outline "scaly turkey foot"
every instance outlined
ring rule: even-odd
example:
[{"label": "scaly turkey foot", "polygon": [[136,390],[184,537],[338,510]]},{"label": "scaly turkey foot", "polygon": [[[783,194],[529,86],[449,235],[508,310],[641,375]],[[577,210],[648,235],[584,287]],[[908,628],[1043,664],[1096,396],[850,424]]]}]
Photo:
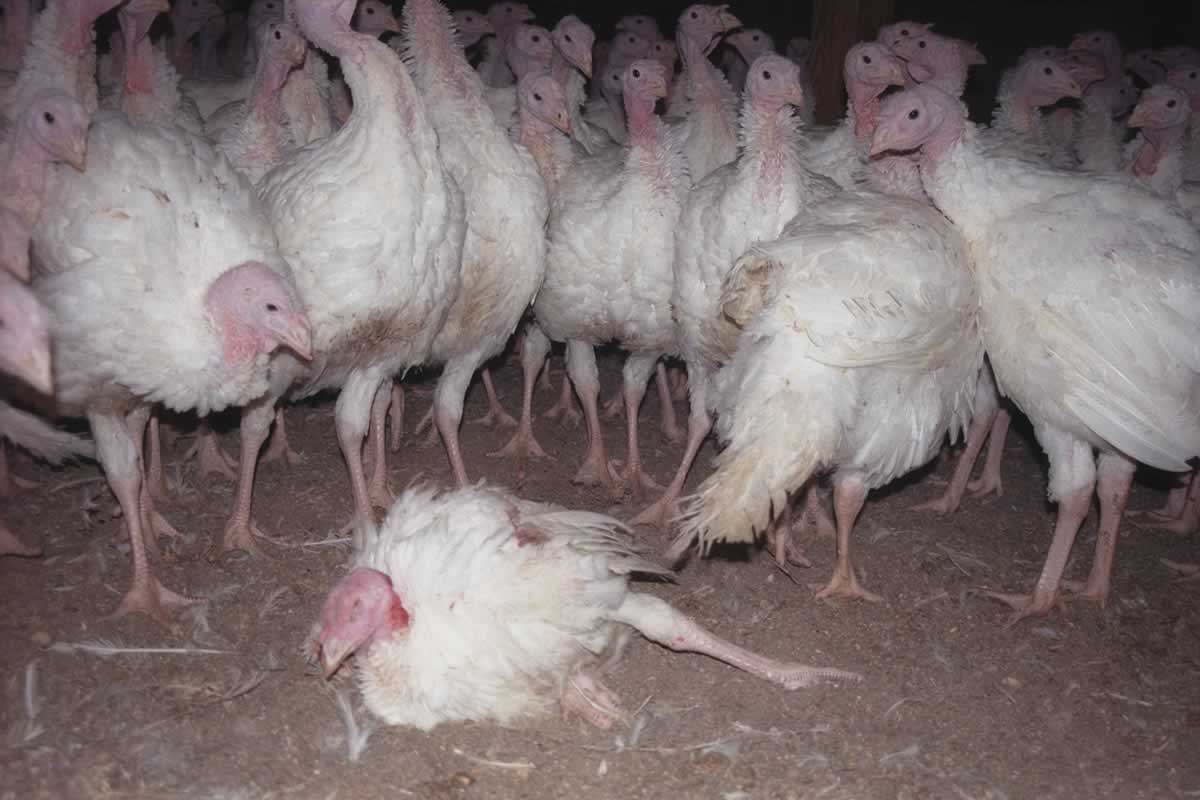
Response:
[{"label": "scaly turkey foot", "polygon": [[592,725],[603,730],[611,728],[614,722],[623,721],[626,716],[620,706],[619,697],[610,690],[593,675],[583,671],[577,671],[568,677],[562,689],[560,702],[564,720],[572,714],[576,714]]},{"label": "scaly turkey foot", "polygon": [[571,483],[587,486],[606,486],[615,495],[620,494],[620,478],[609,463],[597,455],[589,454],[573,478]]},{"label": "scaly turkey foot", "polygon": [[624,487],[630,490],[635,498],[640,500],[644,498],[644,493],[648,491],[658,494],[664,493],[664,487],[659,484],[644,471],[639,464],[635,466],[624,465],[622,461],[612,460],[609,466],[610,470]]},{"label": "scaly turkey foot", "polygon": [[0,556],[10,556],[33,557],[42,555],[41,549],[24,543],[4,525],[0,524]]},{"label": "scaly turkey foot", "polygon": [[1187,514],[1177,517],[1169,517],[1158,512],[1150,512],[1145,515],[1147,525],[1152,528],[1183,536],[1190,535],[1200,529],[1200,522]]},{"label": "scaly turkey foot", "polygon": [[222,450],[216,437],[211,431],[197,432],[195,444],[184,456],[185,460],[196,456],[199,472],[199,477],[206,478],[210,475],[217,475],[232,481],[237,481],[237,463]]},{"label": "scaly turkey foot", "polygon": [[998,497],[1003,495],[1003,488],[1001,479],[999,474],[990,474],[986,469],[979,478],[968,482],[967,487],[969,496],[973,498],[981,498],[993,493]]},{"label": "scaly turkey foot", "polygon": [[222,555],[239,550],[244,551],[253,556],[260,556],[265,555],[257,542],[258,538],[268,538],[261,531],[254,522],[231,521],[226,527],[224,531],[220,553],[210,553],[209,560],[217,560]]},{"label": "scaly turkey foot", "polygon": [[669,528],[671,522],[679,516],[681,510],[677,496],[673,498],[664,493],[661,497],[630,520],[629,524],[633,526],[650,526],[665,530]]},{"label": "scaly turkey foot", "polygon": [[415,436],[420,437],[423,432],[428,428],[428,434],[425,438],[419,445],[422,449],[437,445],[440,440],[440,436],[435,425],[433,423],[433,409],[431,405],[429,410],[422,418],[419,422],[414,432]]},{"label": "scaly turkey foot", "polygon": [[509,414],[498,402],[491,404],[487,413],[483,416],[472,421],[473,424],[477,424],[489,428],[495,427],[498,424],[503,427],[517,427],[518,423],[516,419]]},{"label": "scaly turkey foot", "polygon": [[858,582],[853,570],[836,570],[828,584],[815,595],[816,599],[821,600],[836,596],[848,599],[859,599],[871,602],[884,602],[882,597],[862,587]]},{"label": "scaly turkey foot", "polygon": [[145,581],[139,582],[135,581],[134,585],[124,597],[116,610],[104,619],[116,619],[135,612],[142,613],[170,629],[173,625],[167,611],[177,611],[204,601],[178,594],[164,587],[154,576],[150,574]]},{"label": "scaly turkey foot", "polygon": [[671,444],[678,444],[685,438],[684,433],[675,420],[665,416],[659,430],[666,441]]},{"label": "scaly turkey foot", "polygon": [[671,393],[672,397],[675,401],[682,402],[688,399],[689,386],[687,373],[685,369],[675,368],[668,370],[669,380],[671,387]]},{"label": "scaly turkey foot", "polygon": [[1160,558],[1160,562],[1165,566],[1180,575],[1176,582],[1185,582],[1200,579],[1200,564],[1175,562],[1164,558]]},{"label": "scaly turkey foot", "polygon": [[1110,587],[1107,583],[1103,585],[1090,586],[1088,582],[1065,579],[1061,581],[1061,586],[1064,591],[1061,596],[1061,601],[1065,603],[1080,600],[1092,602],[1101,610],[1105,608],[1110,591]]},{"label": "scaly turkey foot", "polygon": [[609,401],[605,402],[602,406],[600,414],[601,419],[607,420],[623,416],[624,412],[624,397],[622,391],[617,391]]},{"label": "scaly turkey foot", "polygon": [[555,460],[547,454],[536,439],[531,428],[519,427],[518,430],[504,447],[488,453],[488,457],[514,457],[518,459],[522,473],[524,462],[530,458]]},{"label": "scaly turkey foot", "polygon": [[789,564],[809,568],[813,565],[805,554],[803,548],[796,539],[795,525],[771,524],[767,532],[768,547],[776,562],[781,568]]},{"label": "scaly turkey foot", "polygon": [[576,407],[575,397],[568,380],[564,374],[563,381],[563,389],[560,394],[559,400],[542,414],[543,418],[553,420],[562,417],[563,424],[569,427],[576,427],[582,419],[582,415]]},{"label": "scaly turkey foot", "polygon": [[287,466],[292,467],[305,463],[305,456],[291,448],[286,434],[281,435],[278,427],[272,432],[267,446],[261,458],[262,464],[283,461]]},{"label": "scaly turkey foot", "polygon": [[1046,592],[1030,594],[1019,594],[990,591],[984,591],[983,595],[991,599],[996,600],[1012,608],[1014,612],[1006,622],[1004,627],[1009,628],[1025,618],[1035,616],[1045,616],[1053,609],[1061,605],[1057,592],[1052,593]]},{"label": "scaly turkey foot", "polygon": [[911,506],[908,511],[915,512],[931,512],[939,514],[948,514],[953,513],[958,509],[960,502],[952,497],[951,493],[947,491],[937,498]]}]

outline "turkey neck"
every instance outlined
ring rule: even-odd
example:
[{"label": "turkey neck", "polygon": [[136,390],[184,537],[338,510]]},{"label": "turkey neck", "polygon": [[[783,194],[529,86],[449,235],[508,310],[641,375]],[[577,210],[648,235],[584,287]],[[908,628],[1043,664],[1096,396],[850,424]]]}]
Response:
[{"label": "turkey neck", "polygon": [[997,109],[993,116],[993,127],[1024,133],[1031,133],[1036,127],[1041,118],[1039,110],[1040,106],[1053,104],[1057,99],[1042,103],[1043,98],[1037,98],[1028,86],[1023,73],[1019,73],[1010,80],[1002,82],[998,95]]},{"label": "turkey neck", "polygon": [[847,81],[848,102],[847,107],[847,119],[852,121],[855,136],[860,144],[865,143],[872,137],[877,126],[881,103],[880,96],[887,86],[878,86],[856,80]]},{"label": "turkey neck", "polygon": [[7,98],[10,108],[24,109],[40,89],[59,88],[77,98],[89,113],[94,112],[98,106],[95,76],[96,55],[91,27],[98,17],[118,4],[119,0],[49,0],[45,8],[35,19],[19,75]]},{"label": "turkey neck", "polygon": [[1141,142],[1130,168],[1136,177],[1149,177],[1157,174],[1166,156],[1174,151],[1182,151],[1185,128],[1182,124],[1161,128],[1144,128],[1141,132]]},{"label": "turkey neck", "polygon": [[554,154],[554,136],[562,134],[556,128],[527,112],[524,108],[519,108],[520,128],[518,142],[525,147],[533,158],[548,189],[552,191],[557,182]]},{"label": "turkey neck", "polygon": [[660,138],[660,125],[657,117],[654,112],[655,99],[639,96],[631,96],[625,94],[625,113],[627,121],[630,151],[640,151],[652,154],[656,149]]},{"label": "turkey neck", "polygon": [[147,34],[153,18],[147,19],[140,15],[131,15],[119,14],[123,52],[122,109],[132,118],[136,118],[125,105],[133,95],[150,95],[153,91],[153,46]]},{"label": "turkey neck", "polygon": [[0,69],[15,71],[20,68],[29,35],[32,16],[30,0],[10,0],[3,6],[6,14],[3,29],[4,38],[0,47]]},{"label": "turkey neck", "polygon": [[720,97],[719,86],[714,73],[715,69],[708,60],[705,54],[705,45],[681,32],[678,38],[678,44],[692,103],[698,103]]},{"label": "turkey neck", "polygon": [[455,44],[452,34],[452,18],[443,6],[431,0],[408,0],[403,11],[405,22],[404,40],[408,51],[420,54],[413,62],[413,73],[418,83],[428,92],[445,92],[448,88],[476,108],[481,108],[484,102],[479,83],[461,48]]},{"label": "turkey neck", "polygon": [[745,104],[742,118],[743,160],[757,171],[756,180],[756,199],[766,202],[778,196],[781,190],[787,165],[796,161],[794,143],[799,135],[795,116],[790,107],[750,96]]},{"label": "turkey neck", "polygon": [[274,119],[281,109],[281,91],[293,67],[283,53],[270,52],[263,54],[257,65],[248,104],[250,108],[250,113],[261,119]]},{"label": "turkey neck", "polygon": [[0,182],[5,187],[0,197],[0,206],[18,216],[25,225],[31,228],[37,223],[45,204],[49,156],[23,124],[16,124],[2,161],[3,168],[0,172]]},{"label": "turkey neck", "polygon": [[961,230],[968,240],[977,240],[984,236],[992,222],[1014,201],[1010,185],[1004,191],[997,191],[995,174],[988,159],[980,153],[975,140],[975,129],[962,117],[947,117],[936,134],[921,147],[919,162],[922,185],[939,210]]}]

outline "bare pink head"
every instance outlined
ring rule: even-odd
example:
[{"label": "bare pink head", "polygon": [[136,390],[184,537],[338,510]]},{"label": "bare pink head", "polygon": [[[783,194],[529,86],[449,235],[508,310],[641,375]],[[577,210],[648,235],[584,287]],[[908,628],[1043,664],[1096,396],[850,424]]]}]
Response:
[{"label": "bare pink head", "polygon": [[870,153],[873,157],[889,152],[903,152],[921,149],[927,163],[935,160],[948,150],[961,136],[965,127],[966,111],[960,100],[933,85],[924,84],[895,93],[885,99],[881,106],[879,119],[872,138]]},{"label": "bare pink head", "polygon": [[786,57],[773,53],[760,56],[753,61],[746,76],[745,90],[750,102],[756,106],[769,112],[773,112],[787,105],[802,108],[806,101],[800,79],[800,67]]},{"label": "bare pink head", "polygon": [[497,32],[486,15],[474,10],[461,10],[451,13],[457,32],[460,45],[464,47],[470,47],[486,36]]},{"label": "bare pink head", "polygon": [[1067,53],[1065,48],[1052,45],[1041,45],[1026,48],[1018,58],[1018,65],[1031,58],[1048,58],[1058,60],[1062,60]]},{"label": "bare pink head", "polygon": [[725,43],[733,47],[747,64],[751,64],[760,56],[775,52],[775,46],[774,39],[763,30],[755,28],[743,28],[728,35],[725,39]]},{"label": "bare pink head", "polygon": [[987,61],[976,47],[963,40],[944,36],[929,31],[899,40],[892,48],[895,54],[906,61],[910,76],[918,83],[935,83],[946,91],[961,94],[967,79],[967,73],[970,66],[983,64]]},{"label": "bare pink head", "polygon": [[574,15],[568,15],[559,20],[552,32],[553,44],[564,59],[586,77],[591,77],[593,49],[595,42],[595,36],[591,27]]},{"label": "bare pink head", "polygon": [[652,42],[639,34],[631,32],[622,32],[615,35],[611,42],[611,47],[608,57],[609,64],[622,69],[634,60],[648,57],[652,46]]},{"label": "bare pink head", "polygon": [[643,101],[649,101],[652,107],[654,101],[667,97],[667,83],[663,66],[656,61],[645,59],[640,59],[635,61],[627,67],[622,75],[622,93],[627,98],[633,97]]},{"label": "bare pink head", "polygon": [[678,60],[678,50],[674,42],[668,39],[658,39],[652,46],[650,54],[652,58],[660,63],[665,67],[669,74],[673,74]]},{"label": "bare pink head", "polygon": [[[40,303],[29,288],[7,273],[0,271],[0,370],[21,379],[43,395],[53,395],[53,387],[48,316]],[[5,213],[0,211],[0,237],[5,235]]]},{"label": "bare pink head", "polygon": [[211,19],[216,16],[224,17],[224,12],[214,0],[177,0],[170,13],[171,21],[175,36],[182,41],[187,41],[204,29]]},{"label": "bare pink head", "polygon": [[36,94],[20,120],[22,140],[35,146],[35,151],[44,154],[46,161],[62,161],[82,172],[85,168],[88,130],[90,118],[83,106],[72,96],[57,90],[44,90]]},{"label": "bare pink head", "polygon": [[1155,52],[1155,59],[1169,71],[1180,67],[1200,65],[1200,49],[1184,45],[1179,45],[1161,48]]},{"label": "bare pink head", "polygon": [[601,86],[602,94],[612,102],[620,102],[623,92],[623,72],[620,68],[609,66],[602,77]]},{"label": "bare pink head", "polygon": [[564,89],[548,72],[527,74],[518,84],[518,98],[519,108],[523,119],[527,116],[539,122],[557,129],[569,135],[570,131],[570,121]]},{"label": "bare pink head", "polygon": [[373,569],[360,567],[354,570],[335,585],[326,599],[321,612],[320,630],[317,639],[322,667],[326,678],[331,677],[346,658],[361,649],[369,649],[371,645],[405,630],[409,624],[409,617],[388,575]]},{"label": "bare pink head", "polygon": [[1066,51],[1060,58],[1061,62],[1084,91],[1095,84],[1102,81],[1106,74],[1106,68],[1101,57],[1097,54],[1081,50]]},{"label": "bare pink head", "polygon": [[529,22],[535,19],[535,15],[527,4],[519,2],[506,2],[492,4],[487,11],[487,17],[494,30],[498,33],[504,33],[514,25],[524,22]]},{"label": "bare pink head", "polygon": [[686,8],[679,18],[677,25],[677,37],[682,36],[702,51],[708,52],[719,37],[730,31],[742,27],[741,21],[729,11],[729,5],[696,4]]},{"label": "bare pink head", "polygon": [[1106,75],[1104,80],[1115,80],[1121,69],[1122,59],[1122,50],[1118,37],[1112,32],[1101,30],[1091,30],[1076,35],[1069,44],[1068,49],[1072,51],[1080,51],[1094,54],[1100,57],[1106,68]]},{"label": "bare pink head", "polygon": [[923,34],[932,30],[934,25],[906,20],[880,26],[877,36],[877,40],[892,49],[899,41]]},{"label": "bare pink head", "polygon": [[1123,67],[1148,85],[1154,85],[1165,80],[1167,69],[1157,58],[1155,52],[1147,47],[1126,54],[1123,60]]},{"label": "bare pink head", "polygon": [[515,76],[519,79],[530,72],[548,70],[552,63],[554,52],[553,40],[549,31],[541,26],[520,23],[512,29],[510,46],[507,52],[508,63]]},{"label": "bare pink head", "polygon": [[1171,85],[1184,91],[1188,94],[1193,112],[1200,113],[1200,65],[1195,64],[1186,66],[1177,67],[1169,71],[1166,82]]},{"label": "bare pink head", "polygon": [[290,24],[280,21],[265,24],[259,28],[258,41],[259,52],[263,53],[274,64],[289,67],[299,66],[305,59],[307,51],[307,42],[297,29]]},{"label": "bare pink head", "polygon": [[135,44],[144,39],[154,21],[161,13],[165,13],[171,9],[167,0],[128,0],[118,11],[118,18],[121,28],[123,43],[127,51]]},{"label": "bare pink head", "polygon": [[328,52],[336,52],[339,46],[339,36],[353,30],[350,24],[357,6],[355,0],[305,0],[301,2],[293,2],[291,8],[300,28],[313,44]]},{"label": "bare pink head", "polygon": [[226,357],[232,361],[242,361],[271,353],[281,346],[286,346],[306,361],[312,357],[310,324],[304,311],[282,277],[261,262],[246,262],[225,272],[213,282],[206,295],[205,308],[222,336]]},{"label": "bare pink head", "polygon": [[1190,102],[1186,92],[1168,84],[1157,84],[1143,91],[1127,122],[1128,126],[1132,128],[1165,129],[1186,126],[1191,114]]},{"label": "bare pink head", "polygon": [[614,29],[619,32],[629,32],[634,33],[650,41],[654,41],[662,37],[655,19],[647,15],[627,15],[618,20]]},{"label": "bare pink head", "polygon": [[853,98],[864,93],[864,89],[870,90],[871,96],[876,97],[884,92],[890,86],[903,86],[908,81],[904,64],[887,46],[877,42],[862,42],[851,47],[844,59],[844,79],[848,90]]},{"label": "bare pink head", "polygon": [[366,35],[378,36],[386,32],[400,32],[401,28],[390,5],[384,3],[379,0],[360,0],[352,24],[353,29]]},{"label": "bare pink head", "polygon": [[1042,56],[1036,56],[1024,60],[1017,68],[1014,78],[1014,89],[1025,106],[1036,107],[1052,105],[1063,98],[1079,98],[1083,94],[1079,84],[1060,61]]}]

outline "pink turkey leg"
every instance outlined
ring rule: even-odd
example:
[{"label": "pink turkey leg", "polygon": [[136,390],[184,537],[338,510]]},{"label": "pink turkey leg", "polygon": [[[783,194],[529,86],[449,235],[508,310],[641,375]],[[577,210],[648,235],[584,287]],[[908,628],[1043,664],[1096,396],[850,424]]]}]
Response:
[{"label": "pink turkey leg", "polygon": [[790,690],[812,686],[824,680],[861,680],[861,676],[852,672],[779,661],[746,650],[716,636],[662,600],[647,594],[629,593],[613,615],[614,619],[632,626],[649,639],[673,650],[695,652],[704,654]]},{"label": "pink turkey leg", "polygon": [[981,497],[994,492],[998,496],[1003,494],[1001,471],[1005,444],[1011,421],[1011,414],[1001,407],[996,413],[992,426],[983,470],[977,480],[968,483],[967,487],[973,497]]},{"label": "pink turkey leg", "polygon": [[952,513],[957,510],[969,482],[971,473],[985,442],[991,432],[997,415],[993,414],[973,417],[969,427],[966,446],[957,462],[951,479],[945,491],[939,498],[913,506],[910,511],[930,511],[941,514]]},{"label": "pink turkey leg", "polygon": [[503,426],[516,427],[518,423],[504,408],[498,398],[489,368],[483,368],[482,373],[482,380],[488,400],[489,410],[485,416],[474,421],[488,428],[498,424]]},{"label": "pink turkey leg", "polygon": [[524,462],[527,457],[544,458],[549,457],[538,442],[532,428],[532,411],[533,395],[539,372],[543,371],[550,342],[541,337],[544,343],[540,346],[533,342],[530,333],[523,336],[520,350],[523,381],[522,386],[522,408],[520,421],[516,432],[511,439],[503,448],[488,454],[492,457],[517,457],[519,476],[524,477]]},{"label": "pink turkey leg", "polygon": [[564,370],[561,383],[559,399],[550,409],[543,413],[543,417],[547,419],[556,419],[561,415],[564,419],[564,423],[576,424],[580,418],[580,413],[575,407],[571,381],[567,372]]},{"label": "pink turkey leg", "polygon": [[368,487],[368,493],[372,502],[377,507],[387,509],[395,502],[395,495],[389,485],[388,477],[387,454],[385,431],[386,419],[391,397],[391,386],[385,381],[380,387],[372,404],[371,419],[367,445],[371,455],[372,469]]},{"label": "pink turkey leg", "polygon": [[399,381],[393,381],[391,391],[391,402],[388,413],[388,420],[390,427],[390,450],[397,453],[400,449],[404,430],[405,394]]},{"label": "pink turkey leg", "polygon": [[839,480],[835,479],[834,494],[835,515],[837,531],[837,563],[832,578],[825,588],[817,593],[816,598],[823,599],[833,596],[877,602],[881,602],[883,598],[861,587],[853,570],[850,557],[850,542],[855,523],[867,497],[867,490],[857,478]]},{"label": "pink turkey leg", "polygon": [[7,556],[36,557],[42,555],[42,550],[38,547],[25,544],[10,530],[0,521],[0,557]]},{"label": "pink turkey leg", "polygon": [[656,367],[655,382],[660,406],[661,422],[661,431],[664,437],[671,443],[677,443],[684,437],[679,427],[670,386],[665,365],[660,361]]},{"label": "pink turkey leg", "polygon": [[684,454],[673,478],[661,497],[653,504],[634,517],[630,524],[655,526],[665,530],[669,524],[679,513],[679,499],[694,461],[712,426],[712,418],[706,413],[699,416],[693,414],[688,417],[688,437]]},{"label": "pink turkey leg", "polygon": [[24,490],[33,489],[40,485],[36,482],[23,479],[10,472],[7,454],[7,443],[0,438],[0,497],[12,497]]},{"label": "pink turkey leg", "polygon": [[285,425],[285,416],[282,408],[277,408],[275,414],[274,425],[266,452],[262,456],[262,463],[268,463],[282,459],[289,466],[295,466],[304,462],[304,456],[291,449]]},{"label": "pink turkey leg", "polygon": [[201,477],[216,475],[237,483],[236,465],[221,447],[218,440],[207,419],[202,418],[197,426],[195,443],[184,458],[196,457]]},{"label": "pink turkey leg", "polygon": [[1100,506],[1100,515],[1097,539],[1092,566],[1086,584],[1080,586],[1072,582],[1064,582],[1065,587],[1077,593],[1072,597],[1087,599],[1105,608],[1111,588],[1111,576],[1121,519],[1128,500],[1135,467],[1133,463],[1116,456],[1106,455],[1101,457],[1098,470],[1097,492]]}]

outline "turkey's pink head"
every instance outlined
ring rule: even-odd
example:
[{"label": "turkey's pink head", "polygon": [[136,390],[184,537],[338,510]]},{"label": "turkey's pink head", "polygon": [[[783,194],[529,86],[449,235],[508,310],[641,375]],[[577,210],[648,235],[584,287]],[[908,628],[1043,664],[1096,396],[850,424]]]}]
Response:
[{"label": "turkey's pink head", "polygon": [[770,110],[776,110],[786,105],[803,107],[805,99],[800,79],[800,71],[798,65],[783,56],[772,53],[757,57],[753,62],[746,77],[746,91],[752,103]]},{"label": "turkey's pink head", "polygon": [[526,3],[514,2],[502,2],[491,5],[487,12],[487,17],[494,30],[499,33],[507,30],[517,24],[534,20],[535,15]]},{"label": "turkey's pink head", "polygon": [[246,262],[227,271],[215,280],[207,293],[205,304],[206,310],[221,332],[226,357],[232,361],[241,361],[272,352],[281,346],[288,347],[304,360],[312,358],[310,323],[282,277],[261,262]]},{"label": "turkey's pink head", "polygon": [[304,61],[307,51],[307,42],[296,28],[284,22],[273,22],[259,27],[259,51],[265,53],[272,62],[296,67]]},{"label": "turkey's pink head", "polygon": [[656,100],[667,96],[667,89],[666,72],[663,66],[656,61],[641,59],[634,62],[627,67],[622,77],[622,91],[625,98],[633,97],[645,100]]},{"label": "turkey's pink head", "polygon": [[873,97],[880,95],[888,86],[904,86],[907,82],[907,76],[903,62],[887,47],[877,42],[864,42],[855,45],[848,51],[844,61],[844,77],[847,88],[853,98],[866,93]]},{"label": "turkey's pink head", "polygon": [[204,29],[212,18],[217,16],[224,17],[224,12],[214,0],[179,0],[171,10],[171,20],[175,36],[179,37],[181,41],[187,41]]},{"label": "turkey's pink head", "polygon": [[1104,79],[1106,71],[1103,61],[1098,55],[1085,51],[1069,51],[1061,57],[1060,61],[1084,92],[1093,84]]},{"label": "turkey's pink head", "polygon": [[877,41],[890,48],[894,47],[898,41],[923,34],[932,30],[933,25],[911,21],[900,21],[881,26],[877,35]]},{"label": "turkey's pink head", "polygon": [[1191,110],[1187,95],[1184,91],[1167,84],[1158,84],[1147,89],[1142,93],[1139,101],[1133,110],[1127,122],[1130,128],[1164,129],[1185,126],[1190,116]]},{"label": "turkey's pink head", "polygon": [[326,599],[321,614],[320,630],[317,641],[322,668],[326,678],[331,677],[348,655],[406,628],[410,618],[388,575],[373,569],[360,567],[354,570],[335,585]]},{"label": "turkey's pink head", "polygon": [[565,93],[560,84],[548,73],[543,72],[526,75],[518,85],[518,102],[522,112],[569,135],[570,131],[570,121]]},{"label": "turkey's pink head", "polygon": [[550,32],[543,27],[521,23],[512,32],[512,47],[508,55],[509,64],[518,79],[531,72],[549,69],[553,58],[554,46]]},{"label": "turkey's pink head", "polygon": [[731,34],[725,39],[727,44],[735,48],[746,63],[751,64],[759,57],[766,54],[775,52],[775,46],[773,38],[763,30],[755,28],[744,28]]},{"label": "turkey's pink head", "polygon": [[[1094,30],[1081,33],[1073,38],[1068,47],[1068,50],[1092,53],[1100,57],[1106,65],[1115,65],[1119,67],[1122,61],[1122,50],[1117,36],[1109,31]],[[1115,76],[1106,74],[1106,78]]]},{"label": "turkey's pink head", "polygon": [[595,37],[592,28],[573,14],[561,19],[556,25],[552,33],[553,43],[565,60],[590,79],[592,72],[592,60]]},{"label": "turkey's pink head", "polygon": [[1080,85],[1060,61],[1040,56],[1026,59],[1017,69],[1017,91],[1029,106],[1044,106],[1051,105],[1063,98],[1080,98],[1082,93]]},{"label": "turkey's pink head", "polygon": [[81,172],[85,169],[88,130],[90,118],[83,106],[69,94],[55,90],[44,90],[34,97],[22,118],[25,133],[48,156],[47,160],[63,161]]},{"label": "turkey's pink head", "polygon": [[962,134],[966,113],[961,101],[933,85],[920,85],[891,95],[884,100],[880,109],[879,119],[871,141],[870,153],[872,157],[888,152],[902,152],[923,149],[926,156],[935,158],[947,149]]},{"label": "turkey's pink head", "polygon": [[619,101],[622,97],[623,89],[622,79],[623,73],[621,69],[615,68],[608,68],[604,74],[601,86],[602,93],[611,100]]},{"label": "turkey's pink head", "polygon": [[1124,68],[1132,73],[1149,86],[1162,82],[1166,76],[1166,67],[1158,61],[1154,51],[1150,49],[1140,49],[1127,54],[1124,58],[1123,63]]},{"label": "turkey's pink head", "polygon": [[1136,105],[1140,96],[1140,91],[1129,76],[1123,74],[1114,103],[1113,114],[1116,117],[1120,117],[1131,111]]},{"label": "turkey's pink head", "polygon": [[667,39],[659,39],[653,44],[650,55],[655,60],[662,64],[669,74],[673,74],[678,60],[678,50],[675,43]]},{"label": "turkey's pink head", "polygon": [[[0,276],[0,370],[19,378],[44,395],[53,395],[49,328],[47,314],[30,289],[4,271]],[[0,235],[3,235],[4,220],[0,217]]]},{"label": "turkey's pink head", "polygon": [[452,17],[458,34],[460,46],[469,47],[487,35],[495,33],[495,28],[485,15],[473,10],[461,10],[453,12]]},{"label": "turkey's pink head", "polygon": [[390,6],[378,0],[362,0],[359,4],[353,22],[353,26],[356,31],[368,35],[377,36],[385,32],[400,32],[401,28]]},{"label": "turkey's pink head", "polygon": [[894,53],[907,62],[909,74],[919,83],[938,81],[948,87],[965,83],[968,66],[984,64],[986,60],[979,50],[964,40],[944,36],[931,32],[900,39],[892,48]]},{"label": "turkey's pink head", "polygon": [[1180,67],[1191,66],[1200,64],[1200,50],[1194,47],[1181,45],[1162,48],[1154,53],[1156,60],[1169,70]]},{"label": "turkey's pink head", "polygon": [[628,15],[619,19],[615,26],[615,30],[619,32],[629,32],[634,33],[650,41],[658,39],[660,35],[657,23],[653,18],[647,15]]},{"label": "turkey's pink head", "polygon": [[616,35],[612,41],[609,57],[610,63],[614,66],[624,67],[634,60],[645,57],[649,54],[652,46],[651,40],[632,32],[621,32]]},{"label": "turkey's pink head", "polygon": [[1186,92],[1190,99],[1190,103],[1193,111],[1200,114],[1200,65],[1191,65],[1172,69],[1168,74],[1167,83]]},{"label": "turkey's pink head", "polygon": [[160,14],[171,10],[167,0],[130,0],[118,10],[118,17],[122,33],[123,43],[126,48],[141,41],[147,34],[156,17]]},{"label": "turkey's pink head", "polygon": [[678,19],[677,31],[703,50],[708,50],[715,39],[732,30],[742,27],[741,21],[729,11],[729,5],[697,4],[687,7]]}]

